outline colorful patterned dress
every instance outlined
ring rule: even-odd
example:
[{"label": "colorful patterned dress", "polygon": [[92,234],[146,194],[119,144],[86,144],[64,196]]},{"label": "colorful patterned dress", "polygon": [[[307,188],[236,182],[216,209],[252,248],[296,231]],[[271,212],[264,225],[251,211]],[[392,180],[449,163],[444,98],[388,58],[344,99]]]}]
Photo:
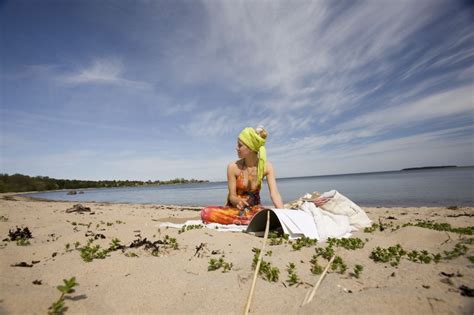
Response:
[{"label": "colorful patterned dress", "polygon": [[240,210],[233,206],[228,197],[227,206],[209,206],[201,210],[201,218],[204,223],[237,224],[240,225],[248,225],[253,216],[263,208],[260,203],[260,194],[261,185],[257,186],[253,191],[250,187],[251,183],[248,179],[245,183],[243,171],[241,171],[236,180],[236,191],[238,198],[245,200],[250,206],[244,210]]}]

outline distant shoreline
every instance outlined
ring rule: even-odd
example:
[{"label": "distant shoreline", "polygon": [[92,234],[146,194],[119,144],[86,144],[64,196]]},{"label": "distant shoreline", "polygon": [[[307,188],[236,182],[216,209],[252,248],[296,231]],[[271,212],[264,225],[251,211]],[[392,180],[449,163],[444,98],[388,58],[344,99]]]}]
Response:
[{"label": "distant shoreline", "polygon": [[431,169],[435,169],[450,168],[457,168],[457,166],[453,165],[449,165],[447,166],[429,166],[421,167],[405,168],[400,171],[404,171],[419,170]]}]

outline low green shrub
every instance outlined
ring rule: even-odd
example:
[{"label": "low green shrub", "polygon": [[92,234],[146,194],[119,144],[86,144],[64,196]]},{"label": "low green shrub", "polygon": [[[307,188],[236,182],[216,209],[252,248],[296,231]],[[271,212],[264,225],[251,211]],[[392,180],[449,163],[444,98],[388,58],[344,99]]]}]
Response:
[{"label": "low green shrub", "polygon": [[363,266],[359,264],[356,264],[354,268],[353,275],[358,279],[359,279],[361,274],[363,270]]},{"label": "low green shrub", "polygon": [[51,305],[48,309],[49,309],[48,314],[53,315],[63,314],[66,309],[65,304],[65,295],[68,294],[73,293],[75,292],[74,287],[78,286],[79,285],[76,281],[75,277],[70,278],[69,280],[63,279],[64,285],[60,285],[56,287],[61,293],[61,294],[58,300]]},{"label": "low green shrub", "polygon": [[221,268],[223,269],[222,272],[225,273],[231,270],[233,266],[233,264],[231,263],[225,262],[224,258],[222,257],[217,260],[218,259],[211,258],[209,262],[208,271],[213,271],[217,270]]},{"label": "low green shrub", "polygon": [[296,272],[296,268],[295,264],[290,262],[287,267],[288,277],[289,278],[285,281],[291,286],[297,284],[301,281],[300,280]]},{"label": "low green shrub", "polygon": [[425,228],[440,231],[454,232],[455,233],[467,235],[474,235],[474,226],[462,227],[457,228],[453,227],[448,223],[435,223],[431,221],[422,221],[415,224],[411,223],[407,223],[403,225],[403,227],[408,226],[413,226]]},{"label": "low green shrub", "polygon": [[317,240],[316,239],[312,239],[304,236],[300,238],[295,240],[292,244],[292,248],[295,250],[299,250],[304,247],[309,247],[313,246],[317,244]]},{"label": "low green shrub", "polygon": [[[271,263],[266,261],[262,259],[260,266],[259,275],[264,279],[270,282],[274,282],[278,281],[280,272],[278,268],[271,265]],[[258,257],[260,253],[261,250],[257,248],[253,248],[252,250],[254,254],[252,262],[252,268],[255,269],[258,262]]]}]

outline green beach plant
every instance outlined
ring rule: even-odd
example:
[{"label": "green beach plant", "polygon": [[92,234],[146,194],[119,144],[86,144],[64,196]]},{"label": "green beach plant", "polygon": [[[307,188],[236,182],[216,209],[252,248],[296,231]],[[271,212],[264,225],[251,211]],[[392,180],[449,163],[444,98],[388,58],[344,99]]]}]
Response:
[{"label": "green beach plant", "polygon": [[287,266],[288,278],[286,281],[290,286],[297,284],[301,281],[296,273],[296,267],[294,263],[290,262]]},{"label": "green beach plant", "polygon": [[292,248],[295,250],[299,250],[304,247],[309,247],[313,246],[317,244],[317,240],[316,239],[312,239],[304,236],[302,238],[296,239],[294,243],[292,243]]},{"label": "green beach plant", "polygon": [[400,244],[396,244],[395,246],[391,246],[387,248],[376,247],[370,254],[370,258],[376,262],[381,262],[385,263],[389,262],[391,266],[398,266],[400,262],[401,257],[405,255],[406,255],[406,251],[402,248]]},{"label": "green beach plant", "polygon": [[445,257],[443,258],[450,260],[466,254],[468,250],[468,247],[460,242],[456,244],[453,250],[449,251],[444,251]]},{"label": "green beach plant", "polygon": [[413,226],[425,228],[440,231],[445,231],[450,232],[467,235],[474,235],[474,226],[462,227],[457,228],[453,227],[448,223],[434,223],[433,221],[425,220],[426,221],[422,221],[415,224],[411,223],[407,223],[402,226],[404,227],[409,226]]},{"label": "green beach plant", "polygon": [[[277,267],[273,267],[270,262],[268,262],[262,259],[260,266],[259,273],[260,276],[264,279],[270,282],[277,282],[279,278],[279,274],[280,272],[278,268]],[[254,254],[252,262],[252,268],[255,269],[258,262],[258,257],[260,253],[261,250],[257,248],[253,248],[252,250]]]},{"label": "green beach plant", "polygon": [[30,245],[30,243],[28,239],[29,238],[23,237],[21,237],[16,239],[16,245],[19,246],[26,246]]},{"label": "green beach plant", "polygon": [[268,237],[269,241],[269,245],[272,246],[280,245],[289,242],[289,235],[287,234],[279,233],[272,231],[270,231]]},{"label": "green beach plant", "polygon": [[121,243],[121,241],[117,238],[113,238],[109,245],[109,251],[113,251],[124,248],[124,247]]},{"label": "green beach plant", "polygon": [[331,269],[341,274],[344,274],[347,269],[347,265],[344,262],[340,256],[336,256],[332,264],[331,265]]},{"label": "green beach plant", "polygon": [[358,279],[359,279],[361,274],[363,270],[363,266],[359,264],[356,264],[354,268],[353,275]]},{"label": "green beach plant", "polygon": [[310,259],[311,268],[310,270],[313,274],[318,275],[322,273],[323,271],[323,267],[318,264],[318,255],[313,255],[311,261]]},{"label": "green beach plant", "polygon": [[398,266],[402,257],[407,256],[407,259],[412,262],[428,264],[432,262],[439,263],[442,258],[449,260],[465,255],[468,251],[468,247],[461,242],[457,243],[454,248],[450,251],[444,251],[444,257],[439,253],[430,253],[426,250],[419,251],[415,250],[408,252],[402,248],[400,244],[386,248],[377,247],[371,252],[370,257],[374,262],[378,262],[389,263],[393,266]]},{"label": "green beach plant", "polygon": [[234,264],[226,262],[223,257],[221,257],[218,259],[211,258],[209,262],[208,269],[208,271],[214,271],[219,269],[222,268],[222,273],[225,273],[231,270]]},{"label": "green beach plant", "polygon": [[95,259],[104,259],[107,257],[108,251],[105,249],[101,249],[100,245],[93,245],[94,238],[93,240],[92,238],[88,240],[87,245],[77,249],[80,251],[80,255],[84,262],[91,262]]},{"label": "green beach plant", "polygon": [[430,253],[428,251],[424,250],[423,250],[419,252],[417,250],[413,250],[413,251],[407,253],[408,260],[415,262],[418,262],[428,264],[431,262],[434,257],[431,257]]},{"label": "green beach plant", "polygon": [[462,239],[461,239],[460,243],[464,244],[473,245],[474,245],[474,238],[464,238]]},{"label": "green beach plant", "polygon": [[51,305],[48,309],[49,309],[48,314],[52,315],[61,314],[67,309],[65,306],[65,295],[68,294],[73,293],[75,292],[74,287],[78,286],[79,285],[76,281],[75,276],[68,280],[64,279],[63,278],[64,285],[60,285],[56,287],[61,293],[61,294],[58,300]]},{"label": "green beach plant", "polygon": [[172,249],[174,250],[178,250],[179,248],[179,244],[176,239],[177,238],[170,237],[167,235],[165,235],[163,242],[163,244],[168,246]]},{"label": "green beach plant", "polygon": [[364,229],[364,233],[371,233],[375,231],[379,228],[379,225],[377,223],[373,223],[370,227],[365,227]]},{"label": "green beach plant", "polygon": [[317,257],[321,256],[325,259],[329,261],[334,254],[335,253],[334,249],[332,245],[328,245],[324,248],[320,247],[315,248],[316,256]]},{"label": "green beach plant", "polygon": [[184,233],[184,232],[196,229],[202,229],[204,226],[201,224],[197,224],[195,225],[183,225],[183,226],[178,232],[178,234]]},{"label": "green beach plant", "polygon": [[349,250],[354,250],[363,248],[365,244],[366,243],[359,238],[344,238],[340,239],[332,238],[328,238],[327,242],[329,246],[333,247],[334,246],[338,247],[342,247]]},{"label": "green beach plant", "polygon": [[376,231],[377,230],[381,231],[381,232],[387,229],[390,229],[392,232],[401,228],[400,227],[399,225],[394,226],[393,222],[385,223],[383,223],[379,221],[379,223],[374,223],[369,227],[364,228],[364,233],[372,233]]}]

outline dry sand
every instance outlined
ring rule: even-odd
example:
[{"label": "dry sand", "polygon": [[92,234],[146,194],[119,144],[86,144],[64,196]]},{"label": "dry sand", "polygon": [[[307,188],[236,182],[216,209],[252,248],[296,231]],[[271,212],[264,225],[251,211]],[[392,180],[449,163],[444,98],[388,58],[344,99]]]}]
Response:
[{"label": "dry sand", "polygon": [[[192,230],[179,234],[177,229],[158,228],[162,221],[182,222],[199,217],[199,212],[181,207],[169,206],[93,203],[82,203],[92,209],[93,214],[65,213],[74,203],[37,201],[21,197],[0,199],[0,238],[7,239],[10,228],[29,227],[33,236],[29,246],[17,246],[15,241],[0,242],[0,314],[46,314],[49,306],[60,296],[56,286],[75,275],[79,286],[66,300],[67,314],[103,314],[242,313],[249,293],[253,272],[252,267],[253,247],[261,247],[262,239],[245,233],[226,233],[208,229]],[[461,240],[474,237],[410,226],[393,231],[387,229],[371,233],[357,232],[352,236],[368,240],[363,249],[351,251],[338,247],[337,252],[347,264],[348,270],[344,275],[330,271],[319,288],[313,301],[304,307],[300,306],[307,292],[320,276],[311,275],[309,262],[314,252],[314,245],[295,252],[289,244],[266,247],[273,255],[264,258],[280,269],[280,281],[271,283],[258,278],[250,312],[256,314],[326,314],[379,314],[383,313],[396,314],[472,314],[474,310],[474,298],[461,295],[460,286],[474,287],[474,265],[466,257],[474,255],[473,245],[465,245],[470,249],[466,255],[450,260],[427,264],[415,263],[403,257],[398,267],[393,267],[386,263],[376,263],[368,257],[375,246],[388,247],[398,243],[407,250],[426,250],[435,253],[451,250]],[[449,223],[454,227],[473,226],[474,208],[422,208],[366,208],[369,217],[376,222],[391,222],[395,225],[422,220],[432,220],[439,223]],[[168,235],[177,239],[179,250],[161,248],[157,257],[142,247],[111,252],[107,258],[84,262],[73,244],[78,240],[82,247],[91,236],[86,236],[87,231],[105,235],[106,239],[99,239],[93,242],[106,249],[114,236],[127,246],[140,236],[155,241]],[[222,257],[233,265],[231,272],[207,271],[209,259]],[[292,261],[303,284],[291,286],[284,282],[289,278],[285,266]],[[357,263],[363,265],[364,269],[359,280],[349,274]],[[15,263],[39,261],[31,267],[12,267]],[[197,245],[205,244],[198,257],[194,256]],[[66,252],[65,246],[68,242],[72,249]],[[320,257],[320,265],[328,263]],[[128,257],[134,252],[139,257]],[[39,279],[41,284],[32,284]]]}]

